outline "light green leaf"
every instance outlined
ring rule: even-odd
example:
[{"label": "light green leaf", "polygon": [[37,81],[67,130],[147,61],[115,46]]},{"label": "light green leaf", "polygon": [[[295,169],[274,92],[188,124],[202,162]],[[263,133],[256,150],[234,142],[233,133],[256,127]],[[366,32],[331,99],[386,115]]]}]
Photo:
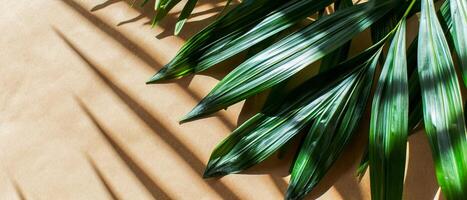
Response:
[{"label": "light green leaf", "polygon": [[406,30],[405,19],[398,26],[398,30],[392,41],[378,84],[373,101],[372,107],[369,140],[369,160],[371,184],[371,191],[372,199],[377,200],[391,200],[402,199],[403,190],[406,149],[408,130],[409,103],[406,52]]},{"label": "light green leaf", "polygon": [[440,24],[437,18],[432,0],[422,0],[421,7],[421,13],[418,49],[418,71],[422,93],[424,120],[425,128],[431,147],[436,169],[436,174],[443,193],[449,199],[464,199],[467,195],[467,137],[462,102],[460,94],[460,88],[447,42]]},{"label": "light green leaf", "polygon": [[463,78],[465,86],[467,86],[467,0],[449,0],[444,4],[449,4],[450,13],[446,13],[451,16],[443,15],[448,22],[448,25],[450,32],[458,58],[463,74]]}]

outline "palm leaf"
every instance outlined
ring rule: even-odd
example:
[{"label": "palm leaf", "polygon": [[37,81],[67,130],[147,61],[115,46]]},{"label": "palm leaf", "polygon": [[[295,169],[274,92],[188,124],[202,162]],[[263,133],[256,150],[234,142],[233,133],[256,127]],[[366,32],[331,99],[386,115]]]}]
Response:
[{"label": "palm leaf", "polygon": [[370,62],[367,61],[378,53],[381,45],[374,47],[343,63],[331,70],[321,74],[303,84],[289,93],[285,99],[281,104],[268,104],[262,111],[251,118],[234,131],[231,135],[218,145],[212,154],[205,173],[206,177],[222,175],[239,172],[260,162],[268,157],[288,141],[307,125],[320,112],[324,106],[331,104],[340,96],[342,89],[350,87],[348,77],[360,70]]},{"label": "palm leaf", "polygon": [[191,14],[194,9],[196,4],[199,1],[197,0],[188,0],[188,1],[184,7],[179,17],[175,26],[175,35],[177,35],[179,34],[188,18]]},{"label": "palm leaf", "polygon": [[181,0],[164,0],[166,1],[162,1],[156,9],[157,9],[157,12],[154,18],[153,17],[152,26],[158,25],[156,24],[167,15]]},{"label": "palm leaf", "polygon": [[369,146],[369,157],[372,199],[402,199],[405,163],[406,147],[408,127],[409,104],[408,85],[405,39],[406,29],[404,19],[398,26],[398,30],[392,41],[378,84],[373,101],[370,127]]},{"label": "palm leaf", "polygon": [[[310,64],[318,60],[327,54],[341,46],[348,41],[354,36],[367,28],[374,22],[385,14],[392,6],[393,4],[385,3],[372,8],[366,4],[362,5],[358,5],[339,11],[332,15],[324,18],[285,38],[249,59],[240,65],[223,79],[216,86],[182,121],[188,121],[217,111],[267,89],[281,82],[295,74]],[[327,35],[326,40],[322,36]]]},{"label": "palm leaf", "polygon": [[[421,98],[420,84],[417,69],[417,49],[418,43],[416,38],[408,48],[407,53],[407,61],[408,73],[410,76],[408,83],[409,89],[409,123],[408,127],[409,132],[409,136],[414,133],[413,131],[422,120],[423,116]],[[357,166],[356,174],[360,181],[362,179],[369,165],[369,150],[367,146],[363,154],[362,158],[358,167]]]},{"label": "palm leaf", "polygon": [[174,59],[150,79],[147,83],[155,83],[162,80],[177,78],[188,75],[192,73],[203,71],[227,59],[292,26],[320,9],[330,4],[332,0],[295,0],[285,3],[282,1],[272,1],[258,0],[245,6],[248,2],[244,2],[206,28],[196,35],[185,44]]},{"label": "palm leaf", "polygon": [[[376,43],[386,36],[389,32],[393,31],[394,27],[399,23],[402,16],[401,12],[405,11],[406,7],[409,5],[410,1],[396,0],[392,0],[403,5],[404,6],[397,7],[394,9],[390,11],[383,17],[371,26],[371,38],[374,43]],[[372,0],[374,1],[370,1],[370,2],[375,4],[380,3],[385,1],[376,0]]]},{"label": "palm leaf", "polygon": [[425,128],[431,147],[436,169],[436,174],[443,193],[449,199],[462,199],[467,196],[467,138],[459,85],[457,79],[448,45],[443,33],[441,26],[437,18],[432,0],[422,0],[421,7],[421,14],[419,36],[418,40],[424,42],[419,42],[418,47],[418,70],[422,94],[424,119]]},{"label": "palm leaf", "polygon": [[440,9],[440,15],[442,19],[446,25],[452,38],[452,42],[455,48],[463,75],[464,85],[467,86],[467,24],[467,2],[464,0],[451,0],[444,2]]},{"label": "palm leaf", "polygon": [[297,157],[293,165],[290,184],[286,194],[286,199],[301,199],[315,187],[338,157],[346,145],[351,139],[365,109],[367,100],[370,93],[374,72],[381,50],[380,48],[358,71],[355,71],[342,82],[346,82],[345,87],[339,88],[339,95],[333,97],[333,101],[325,106],[313,122],[311,127],[301,147]]},{"label": "palm leaf", "polygon": [[[321,62],[319,70],[321,71],[325,71],[332,68],[347,58],[351,43],[351,40],[343,45],[339,48],[328,54],[328,55],[324,56]],[[353,4],[352,0],[340,0],[335,2],[336,11],[339,10],[347,8],[353,6]]]},{"label": "palm leaf", "polygon": [[[367,3],[353,5],[352,0],[245,0],[226,13],[222,12],[214,22],[186,42],[175,57],[147,82],[153,83],[181,77],[208,69],[247,50],[246,60],[224,78],[181,122],[203,117],[254,95],[273,88],[262,110],[240,126],[213,151],[204,175],[206,177],[237,173],[266,159],[306,128],[310,128],[302,141],[291,168],[292,177],[285,199],[301,199],[315,187],[335,161],[351,138],[362,116],[370,92],[377,60],[385,61],[373,101],[368,146],[358,170],[360,177],[370,167],[372,199],[402,199],[406,145],[407,137],[423,117],[435,164],[438,181],[447,199],[464,199],[467,194],[467,138],[465,116],[459,85],[449,47],[455,47],[464,82],[467,87],[467,4],[465,0],[446,0],[436,16],[433,0],[372,0]],[[373,41],[377,43],[355,57],[346,61],[351,39],[370,26]],[[405,53],[405,19],[421,11],[419,35]],[[156,0],[153,25],[163,19],[182,0]],[[187,0],[175,26],[175,35],[180,32],[195,7],[197,0]],[[383,43],[395,33],[386,60],[381,54]],[[304,69],[314,67],[313,63],[322,60],[317,75],[307,75]],[[294,79],[305,74],[308,80],[290,91]],[[333,14],[325,15],[324,9],[332,3],[337,10]],[[305,18],[318,13],[318,19],[311,23]],[[142,6],[149,1],[143,0]]]}]

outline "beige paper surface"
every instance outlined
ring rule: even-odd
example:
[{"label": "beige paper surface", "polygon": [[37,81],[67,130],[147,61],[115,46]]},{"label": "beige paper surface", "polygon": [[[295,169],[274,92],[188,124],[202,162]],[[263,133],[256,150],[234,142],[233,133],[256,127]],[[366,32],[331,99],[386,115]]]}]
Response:
[{"label": "beige paper surface", "polygon": [[[291,153],[282,161],[275,156],[264,163],[242,174],[207,180],[200,178],[213,147],[229,134],[234,128],[257,108],[255,99],[240,103],[209,118],[179,125],[177,121],[197,103],[211,89],[226,70],[211,70],[210,75],[199,75],[160,85],[144,85],[146,80],[172,58],[185,40],[212,21],[224,3],[211,0],[201,0],[195,11],[195,17],[189,20],[180,37],[172,36],[173,28],[180,6],[158,27],[151,29],[147,23],[152,15],[151,5],[142,10],[137,7],[130,7],[126,1],[112,0],[36,0],[32,1],[3,1],[0,5],[0,75],[0,164],[0,199],[10,200],[23,198],[43,200],[94,199],[126,199],[130,200],[149,199],[282,199],[287,185]],[[309,195],[309,199],[370,199],[368,172],[360,184],[353,175],[365,142],[361,138],[352,143],[316,190]],[[418,133],[410,138],[410,157],[406,182],[406,199],[418,200],[433,199],[438,188],[435,177],[429,148],[424,133]],[[361,130],[360,135],[367,133]]]}]

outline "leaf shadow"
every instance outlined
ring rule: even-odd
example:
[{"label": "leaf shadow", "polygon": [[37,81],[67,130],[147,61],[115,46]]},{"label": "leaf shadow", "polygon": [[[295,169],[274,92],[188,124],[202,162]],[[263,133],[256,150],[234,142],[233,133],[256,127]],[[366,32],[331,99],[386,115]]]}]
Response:
[{"label": "leaf shadow", "polygon": [[118,200],[120,199],[114,190],[115,189],[112,189],[111,185],[106,179],[94,161],[91,157],[91,156],[86,153],[84,154],[95,174],[104,188],[105,188],[110,197],[114,200]]},{"label": "leaf shadow", "polygon": [[19,199],[22,200],[27,200],[26,196],[24,192],[17,182],[15,180],[11,180],[11,181],[16,193],[17,193]]},{"label": "leaf shadow", "polygon": [[169,195],[163,191],[157,183],[153,181],[150,177],[137,163],[126,151],[122,149],[122,148],[102,126],[84,103],[80,99],[76,97],[75,99],[82,110],[92,123],[98,130],[101,135],[110,144],[112,148],[125,163],[126,165],[143,185],[147,191],[151,194],[153,198],[158,199],[171,199]]},{"label": "leaf shadow", "polygon": [[[82,16],[88,21],[105,33],[134,55],[153,69],[157,70],[161,68],[162,64],[161,64],[149,53],[142,47],[134,42],[126,36],[97,17],[88,12],[84,7],[77,3],[71,0],[64,0],[60,2],[62,2],[73,10],[80,14]],[[188,88],[190,84],[192,76],[184,79],[180,79],[175,81],[171,83],[176,85],[187,93],[194,101],[198,101],[202,99],[202,97]],[[226,117],[221,114],[217,114],[212,116],[220,120],[229,130],[233,130],[235,127],[235,125],[229,121]],[[54,27],[55,32],[59,32],[55,29]]]},{"label": "leaf shadow", "polygon": [[[171,147],[179,156],[183,158],[196,173],[200,175],[200,179],[205,166],[201,160],[179,139],[172,134],[159,120],[122,89],[116,85],[102,72],[98,69],[96,65],[71,43],[61,32],[57,31],[58,36],[63,40],[86,65],[90,70],[94,72],[101,81],[110,88],[119,99],[124,102],[127,107],[135,114],[151,129],[153,133],[159,135],[161,139]],[[217,180],[206,180],[209,186],[220,195],[227,199],[240,199],[237,195],[223,183]],[[129,166],[136,166],[131,160],[131,156],[123,156],[124,160],[128,160]],[[133,167],[135,172],[142,173],[137,167]],[[148,184],[148,188],[156,187],[155,184]],[[149,182],[145,176],[140,180],[147,180],[145,182]],[[121,156],[126,154],[120,153]],[[117,152],[123,152],[122,150]]]}]

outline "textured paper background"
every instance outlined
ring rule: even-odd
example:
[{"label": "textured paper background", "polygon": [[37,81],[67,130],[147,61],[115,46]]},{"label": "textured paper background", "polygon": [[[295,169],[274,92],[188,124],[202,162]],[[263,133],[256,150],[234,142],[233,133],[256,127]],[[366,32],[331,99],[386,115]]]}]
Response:
[{"label": "textured paper background", "polygon": [[[208,73],[183,79],[167,84],[146,86],[144,82],[158,69],[172,58],[184,41],[211,21],[224,3],[212,0],[201,0],[192,19],[186,25],[180,37],[172,36],[174,24],[179,8],[157,28],[151,29],[147,23],[153,13],[150,5],[144,11],[136,7],[130,7],[126,1],[114,0],[39,0],[3,1],[0,5],[1,52],[0,57],[0,163],[0,199],[41,199],[45,200],[84,199],[165,199],[282,199],[288,180],[287,174],[291,152],[281,161],[275,156],[243,174],[226,176],[220,179],[202,180],[201,175],[214,146],[257,109],[261,97],[256,97],[246,103],[240,103],[209,118],[181,125],[177,121],[197,103],[211,89],[226,70],[212,70]],[[368,173],[360,184],[354,177],[354,171],[365,143],[363,139],[357,139],[349,146],[325,179],[309,197],[323,199],[370,199]],[[433,199],[438,189],[436,182],[429,148],[424,133],[418,133],[410,138],[410,156],[406,181],[406,199],[416,200]],[[353,44],[364,46],[360,41],[367,40],[368,35],[362,35]],[[361,129],[365,130],[367,125],[363,124]]]}]

